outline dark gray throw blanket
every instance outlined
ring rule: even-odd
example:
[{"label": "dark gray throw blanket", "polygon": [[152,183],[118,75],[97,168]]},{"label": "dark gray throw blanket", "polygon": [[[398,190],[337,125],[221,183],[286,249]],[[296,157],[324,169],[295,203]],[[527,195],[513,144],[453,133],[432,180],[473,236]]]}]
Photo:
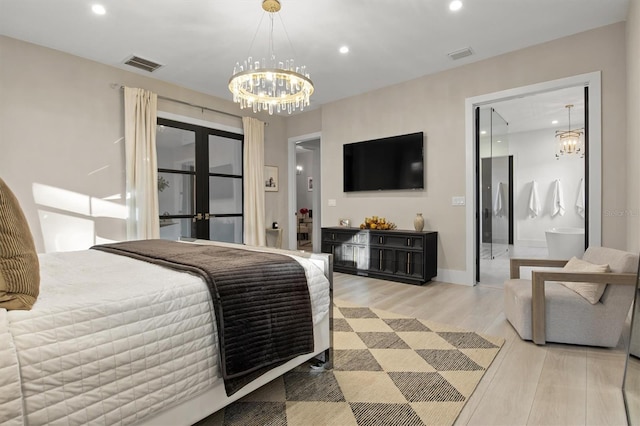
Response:
[{"label": "dark gray throw blanket", "polygon": [[141,240],[93,246],[94,249],[127,256],[182,271],[186,271],[202,276],[208,285],[214,304],[219,339],[221,371],[227,393],[231,395],[248,383],[271,369],[299,355],[313,352],[313,327],[310,298],[304,269],[296,260],[284,255],[208,245],[189,244],[165,240]]}]

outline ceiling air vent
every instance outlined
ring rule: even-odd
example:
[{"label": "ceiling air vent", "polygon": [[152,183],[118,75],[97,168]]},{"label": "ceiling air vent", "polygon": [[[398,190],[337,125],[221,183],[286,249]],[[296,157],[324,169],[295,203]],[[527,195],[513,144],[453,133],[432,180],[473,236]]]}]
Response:
[{"label": "ceiling air vent", "polygon": [[137,56],[132,56],[123,63],[149,72],[152,72],[162,67],[163,65],[157,63]]},{"label": "ceiling air vent", "polygon": [[469,56],[473,54],[473,52],[470,47],[467,47],[462,49],[448,53],[448,55],[451,59],[456,60]]}]

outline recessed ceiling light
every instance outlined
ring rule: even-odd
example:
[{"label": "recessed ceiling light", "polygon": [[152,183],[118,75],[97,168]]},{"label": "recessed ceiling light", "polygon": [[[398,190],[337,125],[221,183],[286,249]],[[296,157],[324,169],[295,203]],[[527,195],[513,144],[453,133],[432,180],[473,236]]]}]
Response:
[{"label": "recessed ceiling light", "polygon": [[449,9],[452,11],[457,11],[461,9],[462,7],[462,1],[458,0],[453,0],[449,5]]},{"label": "recessed ceiling light", "polygon": [[484,130],[483,129],[480,133],[481,135],[485,135],[487,132]]},{"label": "recessed ceiling light", "polygon": [[553,124],[558,124],[558,120],[554,120],[550,123]]},{"label": "recessed ceiling light", "polygon": [[498,143],[499,143],[503,142],[500,140],[495,141]]},{"label": "recessed ceiling light", "polygon": [[342,46],[339,48],[339,52],[342,54],[347,54],[349,51],[349,47],[347,46]]},{"label": "recessed ceiling light", "polygon": [[102,15],[106,14],[106,10],[103,5],[98,4],[94,4],[92,7],[92,11],[96,14],[98,15]]}]

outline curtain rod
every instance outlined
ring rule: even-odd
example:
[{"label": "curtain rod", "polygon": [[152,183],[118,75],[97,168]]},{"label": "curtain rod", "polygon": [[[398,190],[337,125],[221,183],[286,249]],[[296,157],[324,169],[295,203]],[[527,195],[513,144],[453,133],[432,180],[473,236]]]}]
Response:
[{"label": "curtain rod", "polygon": [[[159,95],[158,94],[158,99],[169,101],[181,104],[200,109],[206,110],[217,113],[233,117],[242,119],[242,116],[211,108],[194,104],[184,101]],[[114,83],[110,84],[114,88],[120,88],[120,90],[124,90],[125,85]],[[264,125],[269,125],[266,121]]]}]

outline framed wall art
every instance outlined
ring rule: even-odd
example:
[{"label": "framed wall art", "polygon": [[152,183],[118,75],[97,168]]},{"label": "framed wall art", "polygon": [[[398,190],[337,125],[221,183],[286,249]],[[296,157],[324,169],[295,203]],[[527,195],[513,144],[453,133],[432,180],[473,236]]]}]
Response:
[{"label": "framed wall art", "polygon": [[272,192],[278,192],[278,166],[265,166],[264,176],[265,182],[265,191]]}]

